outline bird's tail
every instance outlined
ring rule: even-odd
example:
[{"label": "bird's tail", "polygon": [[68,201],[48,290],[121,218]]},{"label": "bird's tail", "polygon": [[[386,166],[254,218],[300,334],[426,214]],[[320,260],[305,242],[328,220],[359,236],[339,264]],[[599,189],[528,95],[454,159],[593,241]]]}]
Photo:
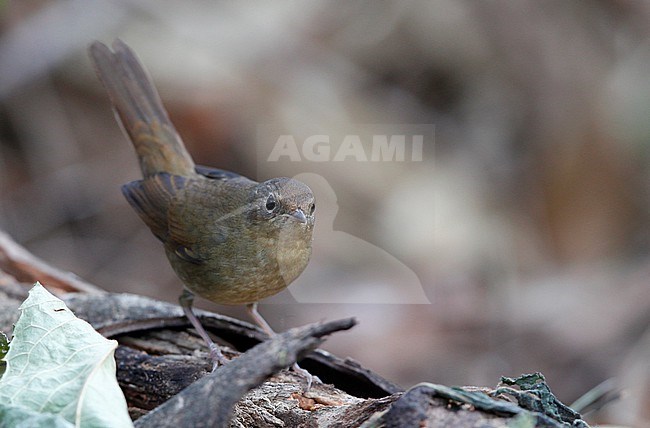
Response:
[{"label": "bird's tail", "polygon": [[109,97],[120,123],[133,144],[137,153],[143,175],[146,178],[161,172],[184,176],[194,174],[194,163],[166,112],[159,95],[151,79],[130,47],[117,38],[113,44],[113,52],[104,44],[96,41],[90,46],[89,51],[97,73],[108,93]]}]

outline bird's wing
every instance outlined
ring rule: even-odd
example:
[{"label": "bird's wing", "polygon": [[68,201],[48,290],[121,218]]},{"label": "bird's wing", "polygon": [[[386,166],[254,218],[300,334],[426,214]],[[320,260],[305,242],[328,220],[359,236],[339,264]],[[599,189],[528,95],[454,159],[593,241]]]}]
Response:
[{"label": "bird's wing", "polygon": [[158,239],[165,243],[170,239],[169,218],[170,208],[176,196],[187,184],[189,178],[166,173],[159,173],[145,179],[131,182],[122,186],[122,192],[128,202]]},{"label": "bird's wing", "polygon": [[214,168],[198,165],[195,166],[195,171],[199,174],[211,179],[220,180],[230,180],[243,177],[241,175],[233,172]]}]

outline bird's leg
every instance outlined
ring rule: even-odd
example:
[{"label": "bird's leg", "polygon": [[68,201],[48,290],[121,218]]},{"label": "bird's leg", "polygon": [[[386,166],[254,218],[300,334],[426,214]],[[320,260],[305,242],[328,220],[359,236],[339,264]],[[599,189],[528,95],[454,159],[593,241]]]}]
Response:
[{"label": "bird's leg", "polygon": [[[254,303],[248,304],[247,303],[246,307],[249,314],[256,324],[260,327],[266,332],[269,337],[273,337],[277,334],[270,326],[266,321],[259,313],[257,309],[257,302]],[[300,367],[297,362],[292,365],[292,370],[306,378],[307,384],[306,393],[310,390],[313,380],[313,376],[306,370]]]},{"label": "bird's leg", "polygon": [[184,290],[179,298],[179,302],[183,310],[185,315],[198,333],[208,346],[210,358],[213,363],[213,371],[215,371],[219,365],[226,364],[227,360],[217,345],[213,342],[208,334],[192,311],[192,307],[194,296],[190,291]]},{"label": "bird's leg", "polygon": [[276,335],[276,333],[259,313],[257,309],[257,302],[254,303],[248,304],[247,303],[246,307],[251,317],[257,325],[261,327],[268,336],[271,337]]}]

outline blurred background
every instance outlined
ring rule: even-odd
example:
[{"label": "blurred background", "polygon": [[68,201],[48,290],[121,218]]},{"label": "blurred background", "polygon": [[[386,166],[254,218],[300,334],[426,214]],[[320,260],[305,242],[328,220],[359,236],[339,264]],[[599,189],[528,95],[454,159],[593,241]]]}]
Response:
[{"label": "blurred background", "polygon": [[[313,262],[291,289],[261,305],[260,311],[278,331],[322,319],[356,316],[361,323],[352,331],[332,337],[324,348],[342,357],[348,356],[407,388],[421,381],[494,386],[501,376],[541,370],[560,399],[569,403],[606,379],[614,378],[627,394],[591,420],[650,427],[650,2],[491,1],[283,2],[61,1],[0,2],[0,228],[39,257],[111,291],[136,293],[175,302],[181,288],[158,243],[123,199],[119,186],[140,177],[136,159],[115,121],[106,96],[91,67],[85,49],[95,38],[110,44],[118,36],[137,52],[153,77],[173,120],[197,163],[236,171],[257,179],[298,174],[314,187],[318,202]],[[267,162],[262,124],[298,136],[304,127],[335,136],[369,125],[432,124],[436,139],[426,139],[421,162]],[[371,303],[387,287],[421,287],[420,304]],[[244,308],[212,305],[200,299],[197,306],[246,319]]]}]

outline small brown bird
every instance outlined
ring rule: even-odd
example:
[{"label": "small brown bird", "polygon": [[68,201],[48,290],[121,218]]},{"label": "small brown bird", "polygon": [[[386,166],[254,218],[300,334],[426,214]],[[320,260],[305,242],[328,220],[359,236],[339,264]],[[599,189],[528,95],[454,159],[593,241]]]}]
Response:
[{"label": "small brown bird", "polygon": [[208,345],[214,368],[226,361],[191,310],[195,293],[215,303],[232,305],[245,304],[254,320],[271,336],[273,331],[257,311],[257,302],[281,291],[300,275],[310,259],[315,206],[312,192],[304,183],[288,178],[275,178],[259,183],[232,172],[196,166],[170,120],[153,83],[133,52],[125,43],[118,39],[113,43],[113,51],[99,41],[90,45],[90,54],[99,77],[106,89],[119,121],[135,148],[144,179],[123,185],[122,191],[128,202],[163,245],[171,265],[186,287],[179,300],[186,316]]}]

